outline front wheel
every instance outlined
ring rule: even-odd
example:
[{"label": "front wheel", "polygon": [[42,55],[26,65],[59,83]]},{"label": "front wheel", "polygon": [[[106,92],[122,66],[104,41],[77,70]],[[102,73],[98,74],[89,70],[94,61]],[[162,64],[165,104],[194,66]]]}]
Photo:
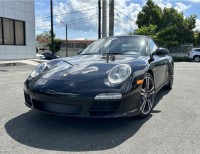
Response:
[{"label": "front wheel", "polygon": [[141,91],[141,101],[140,112],[139,117],[143,118],[147,117],[150,113],[153,107],[154,102],[155,90],[154,82],[153,78],[151,74],[147,73],[145,76]]},{"label": "front wheel", "polygon": [[174,76],[174,72],[173,68],[169,71],[168,82],[165,87],[165,88],[169,90],[172,89],[173,85]]},{"label": "front wheel", "polygon": [[200,62],[200,56],[194,56],[193,60],[195,61],[193,62]]}]

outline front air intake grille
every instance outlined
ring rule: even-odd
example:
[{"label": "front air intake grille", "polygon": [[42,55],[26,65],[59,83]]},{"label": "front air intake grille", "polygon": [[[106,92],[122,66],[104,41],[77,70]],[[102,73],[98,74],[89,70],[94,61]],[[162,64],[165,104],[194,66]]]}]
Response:
[{"label": "front air intake grille", "polygon": [[33,104],[34,108],[42,111],[57,113],[61,114],[76,115],[80,113],[82,109],[83,108],[79,105],[76,105],[62,104],[55,103],[42,101],[36,100],[33,99],[32,102],[33,100]]},{"label": "front air intake grille", "polygon": [[109,115],[115,112],[118,108],[120,104],[120,101],[95,101],[92,106],[90,110],[90,116],[104,116]]},{"label": "front air intake grille", "polygon": [[32,104],[31,100],[30,95],[24,92],[25,101],[28,106],[32,106]]}]

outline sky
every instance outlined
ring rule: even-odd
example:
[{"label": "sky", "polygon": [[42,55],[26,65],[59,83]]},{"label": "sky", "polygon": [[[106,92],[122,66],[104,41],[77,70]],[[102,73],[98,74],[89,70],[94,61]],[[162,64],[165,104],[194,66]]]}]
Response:
[{"label": "sky", "polygon": [[[53,0],[54,29],[55,33],[57,38],[65,39],[66,35],[66,23],[68,27],[68,40],[82,40],[86,39],[89,40],[93,40],[98,38],[98,4],[97,6],[98,0]],[[135,22],[137,18],[137,15],[145,4],[147,0],[115,0],[115,11],[114,9],[115,14],[114,16],[115,20],[114,35],[125,35],[137,28],[137,26]],[[196,26],[195,30],[200,30],[200,0],[152,0],[162,8],[167,7],[173,7],[179,11],[183,12],[185,17],[189,16],[194,14],[197,15]],[[35,0],[35,15],[36,35],[41,33],[45,31],[50,31],[50,0]],[[108,4],[107,6],[109,7],[109,0],[107,0]],[[109,10],[107,7],[107,11]]]}]

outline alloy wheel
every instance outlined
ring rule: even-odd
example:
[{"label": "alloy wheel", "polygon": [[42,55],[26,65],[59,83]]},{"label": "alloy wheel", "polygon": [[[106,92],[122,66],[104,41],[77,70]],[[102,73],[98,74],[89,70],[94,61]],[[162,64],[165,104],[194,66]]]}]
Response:
[{"label": "alloy wheel", "polygon": [[200,61],[200,57],[196,56],[195,58],[194,56],[194,61],[197,62],[199,62]]},{"label": "alloy wheel", "polygon": [[155,89],[153,80],[150,76],[146,76],[144,80],[144,81],[141,91],[141,103],[142,101],[141,105],[142,104],[140,108],[140,111],[142,115],[148,115],[151,111],[153,106],[154,98]]}]

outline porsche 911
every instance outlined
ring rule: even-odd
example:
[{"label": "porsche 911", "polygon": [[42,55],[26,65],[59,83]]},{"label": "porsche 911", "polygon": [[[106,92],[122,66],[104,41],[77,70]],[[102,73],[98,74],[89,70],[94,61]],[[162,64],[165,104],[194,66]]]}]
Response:
[{"label": "porsche 911", "polygon": [[174,71],[174,64],[173,59],[167,54],[169,53],[168,49],[159,47],[154,43],[153,39],[147,36],[133,35],[128,36],[115,36],[99,39],[94,42],[75,56],[57,59],[39,64],[32,72],[24,83],[24,90],[25,104],[31,109],[49,113],[69,116],[80,117],[104,118],[127,117],[138,116],[143,118],[148,116],[151,112],[154,106],[154,99],[158,91],[164,87],[168,89],[171,89],[173,85]]}]

